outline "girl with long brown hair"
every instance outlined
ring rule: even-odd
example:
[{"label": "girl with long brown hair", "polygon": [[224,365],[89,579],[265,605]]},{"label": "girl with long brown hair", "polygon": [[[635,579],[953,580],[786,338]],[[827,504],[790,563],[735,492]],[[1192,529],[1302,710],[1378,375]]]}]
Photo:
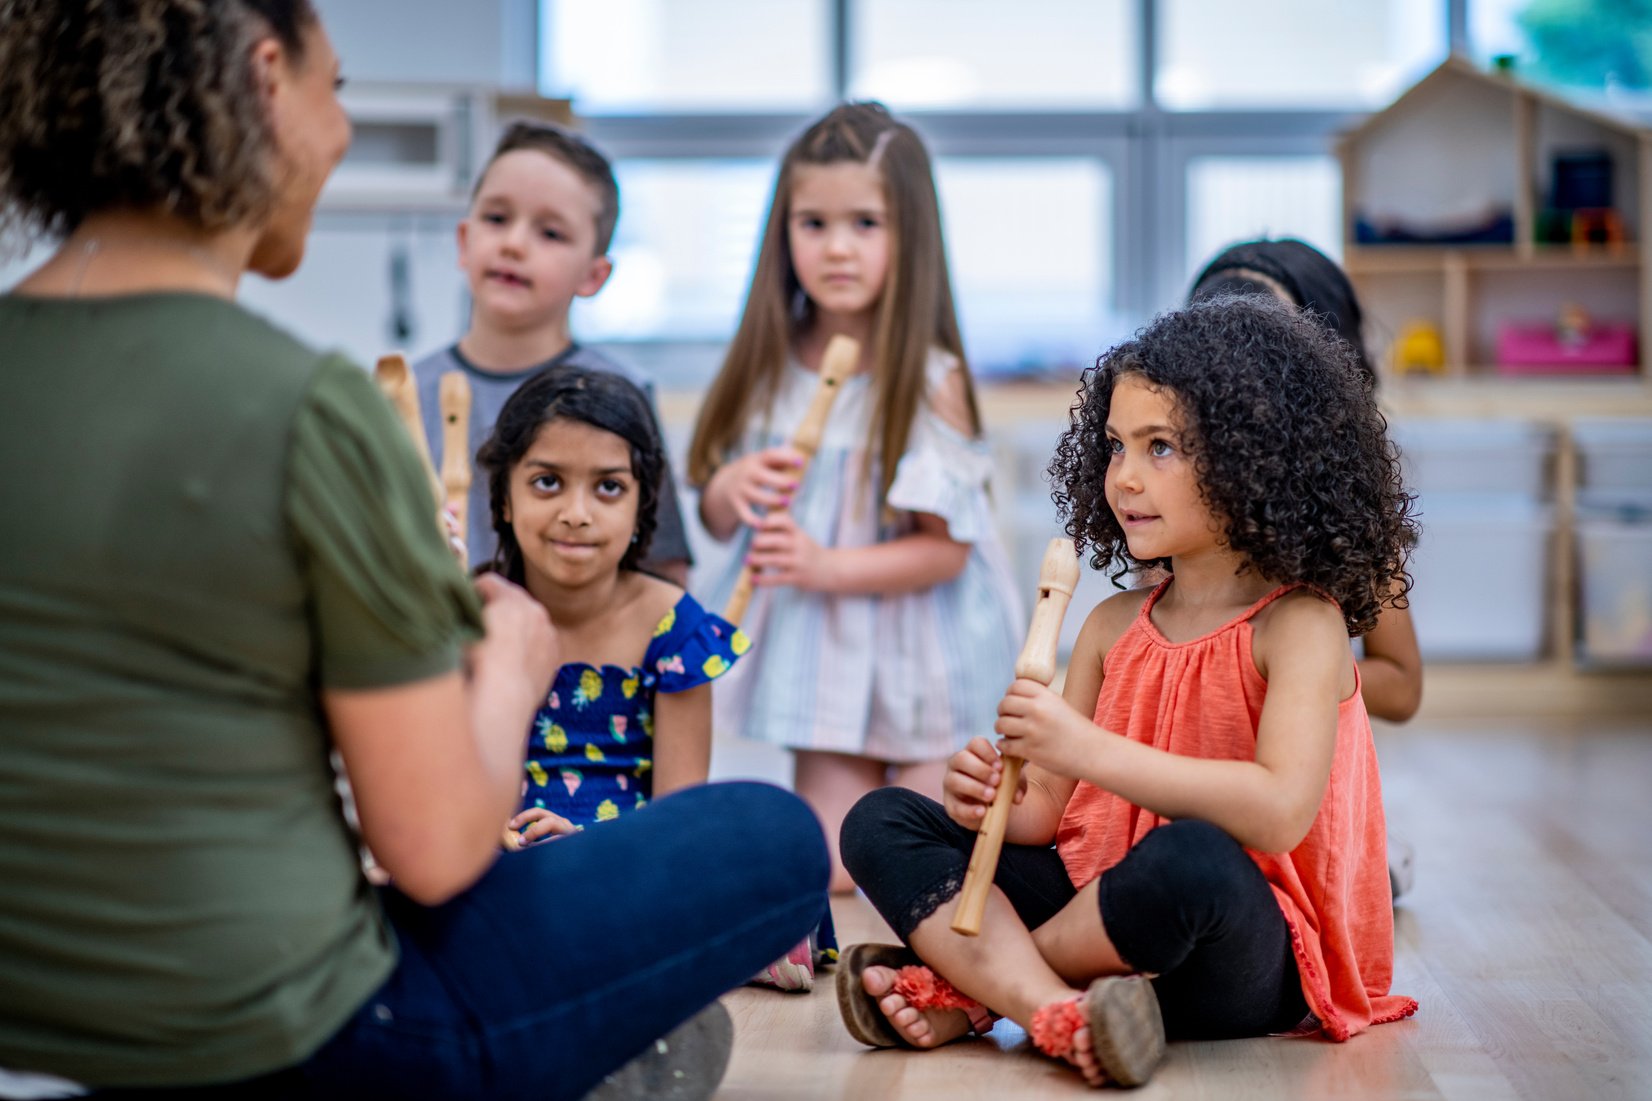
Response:
[{"label": "girl with long brown hair", "polygon": [[[947,755],[991,727],[1024,624],[1020,604],[994,524],[986,486],[991,465],[956,319],[931,162],[920,137],[874,102],[838,106],[804,132],[783,157],[743,319],[699,416],[689,458],[689,480],[701,488],[701,516],[713,536],[742,542],[713,599],[728,593],[743,562],[754,566],[757,591],[743,626],[756,645],[716,701],[718,727],[794,749],[797,790],[820,816],[834,849],[833,889],[853,887],[835,855],[836,830],[848,808],[867,791],[892,783],[936,794]],[[840,333],[857,340],[862,360],[840,394],[806,478],[799,483],[800,455],[785,443],[812,395],[826,343]]]}]

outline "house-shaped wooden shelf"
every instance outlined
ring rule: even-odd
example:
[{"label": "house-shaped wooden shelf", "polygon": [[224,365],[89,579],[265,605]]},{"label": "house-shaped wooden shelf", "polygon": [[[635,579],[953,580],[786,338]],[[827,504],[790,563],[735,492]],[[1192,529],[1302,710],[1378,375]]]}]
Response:
[{"label": "house-shaped wooden shelf", "polygon": [[[1366,310],[1368,340],[1387,372],[1421,373],[1424,380],[1404,387],[1415,395],[1430,380],[1442,391],[1477,393],[1479,399],[1521,388],[1616,395],[1640,406],[1652,401],[1652,285],[1652,131],[1452,57],[1337,142],[1343,174],[1344,261]],[[1561,202],[1606,202],[1607,207],[1556,205],[1556,179],[1562,182]],[[1598,341],[1608,334],[1630,354],[1613,356]],[[1559,341],[1553,364],[1532,354],[1545,355],[1550,332]]]}]

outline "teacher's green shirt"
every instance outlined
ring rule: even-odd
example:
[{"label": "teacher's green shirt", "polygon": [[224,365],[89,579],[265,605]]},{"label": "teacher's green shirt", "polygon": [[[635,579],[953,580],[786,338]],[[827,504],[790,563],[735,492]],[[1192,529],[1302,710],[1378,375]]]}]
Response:
[{"label": "teacher's green shirt", "polygon": [[182,1085],[248,1077],[302,1060],[328,1038],[386,978],[395,949],[341,813],[317,691],[400,685],[452,671],[480,625],[477,599],[436,532],[433,501],[404,430],[360,368],[314,352],[232,303],[185,293],[103,299],[0,298],[0,965],[0,1068],[51,1072],[93,1085]]}]

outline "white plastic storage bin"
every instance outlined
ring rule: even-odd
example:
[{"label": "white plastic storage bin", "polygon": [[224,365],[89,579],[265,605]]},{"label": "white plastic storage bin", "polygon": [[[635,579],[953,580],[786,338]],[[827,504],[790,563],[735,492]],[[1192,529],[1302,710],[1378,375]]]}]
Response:
[{"label": "white plastic storage bin", "polygon": [[1598,417],[1576,419],[1572,424],[1572,435],[1577,454],[1580,501],[1610,504],[1626,501],[1632,505],[1652,498],[1652,417]]},{"label": "white plastic storage bin", "polygon": [[1412,561],[1411,610],[1422,655],[1428,659],[1506,661],[1531,661],[1541,656],[1545,642],[1547,561],[1554,520],[1550,508],[1525,496],[1433,493],[1418,500],[1418,518],[1423,531]]},{"label": "white plastic storage bin", "polygon": [[1459,493],[1488,494],[1516,494],[1535,499],[1547,496],[1548,472],[1556,437],[1552,426],[1519,419],[1398,419],[1390,424],[1390,437],[1400,449],[1407,489],[1420,494]]},{"label": "white plastic storage bin", "polygon": [[1615,509],[1579,508],[1576,525],[1579,571],[1579,663],[1589,666],[1613,666],[1652,667],[1652,491],[1635,503],[1627,502]]}]

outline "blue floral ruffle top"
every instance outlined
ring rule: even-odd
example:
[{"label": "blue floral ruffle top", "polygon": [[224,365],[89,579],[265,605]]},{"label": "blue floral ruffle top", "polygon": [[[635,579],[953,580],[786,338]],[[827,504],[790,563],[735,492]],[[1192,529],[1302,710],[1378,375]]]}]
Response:
[{"label": "blue floral ruffle top", "polygon": [[645,806],[652,794],[654,702],[657,693],[679,693],[721,677],[751,647],[748,638],[730,623],[704,608],[686,592],[656,626],[641,666],[630,669],[573,662],[560,666],[546,699],[536,713],[529,735],[521,809],[543,807],[581,826],[613,819]]}]

